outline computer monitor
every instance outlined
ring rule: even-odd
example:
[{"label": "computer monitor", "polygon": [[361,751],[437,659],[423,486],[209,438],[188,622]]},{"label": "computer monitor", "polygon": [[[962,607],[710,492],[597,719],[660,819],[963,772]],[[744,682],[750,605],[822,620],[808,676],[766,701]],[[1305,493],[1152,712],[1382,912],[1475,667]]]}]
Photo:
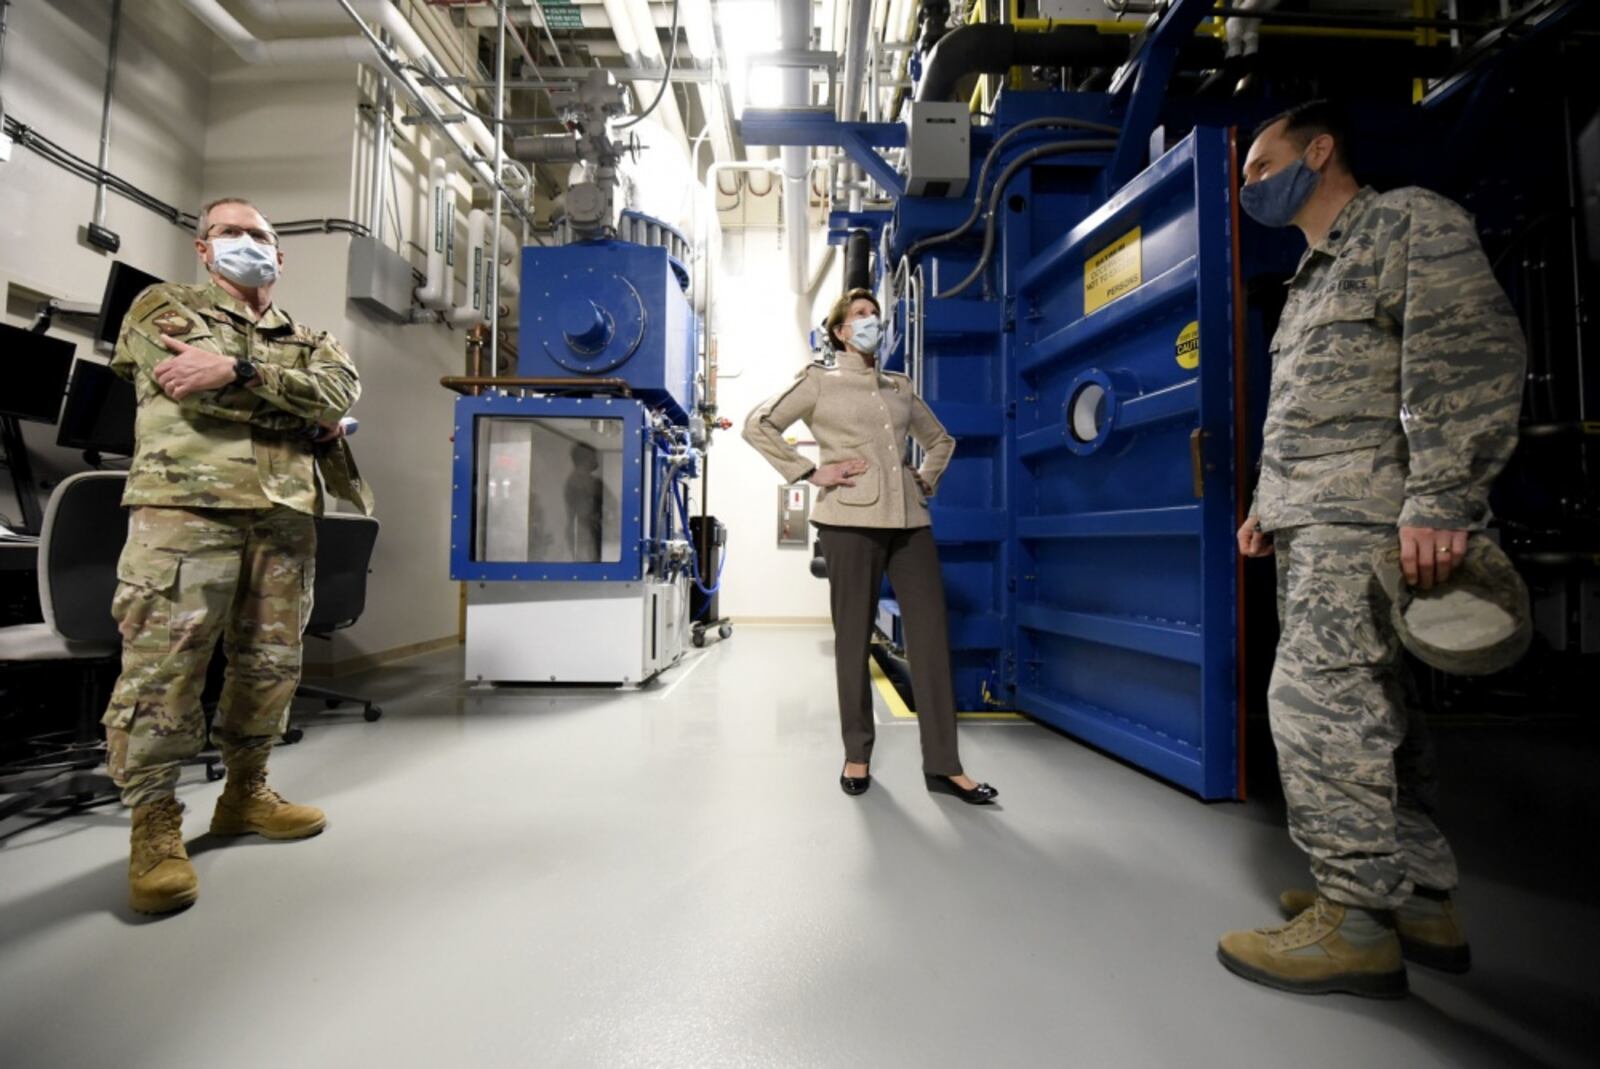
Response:
[{"label": "computer monitor", "polygon": [[62,447],[119,456],[131,456],[134,449],[134,423],[137,401],[133,384],[116,375],[108,366],[82,358],[75,363],[67,390],[67,401],[61,413],[57,442]]},{"label": "computer monitor", "polygon": [[119,261],[114,261],[109,271],[96,332],[97,339],[109,346],[115,346],[123,319],[134,300],[145,288],[165,281]]},{"label": "computer monitor", "polygon": [[0,414],[37,422],[54,423],[61,409],[63,393],[72,364],[75,347],[73,343],[6,324],[0,324],[0,380],[4,385],[0,392]]}]

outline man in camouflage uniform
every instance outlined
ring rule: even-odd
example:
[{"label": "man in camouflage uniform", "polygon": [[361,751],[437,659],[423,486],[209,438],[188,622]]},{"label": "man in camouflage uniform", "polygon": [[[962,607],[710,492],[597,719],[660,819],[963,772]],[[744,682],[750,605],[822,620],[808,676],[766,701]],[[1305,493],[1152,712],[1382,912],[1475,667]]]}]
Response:
[{"label": "man in camouflage uniform", "polygon": [[210,828],[214,834],[293,839],[318,834],[326,824],[320,809],[288,804],[266,784],[266,763],[300,678],[302,633],[311,609],[315,544],[314,518],[324,506],[317,455],[329,490],[369,508],[337,423],[360,393],[356,369],[334,338],[299,326],[270,301],[282,256],[270,225],[249,202],[230,198],[207,205],[200,215],[195,247],[211,278],[207,285],[157,284],[138,296],[124,320],[111,367],[134,383],[138,399],[136,448],[123,500],[132,510],[112,609],[123,638],[122,670],[105,715],[109,768],[133,814],[130,872],[130,903],[137,912],[165,913],[191,905],[199,890],[181,835],[182,807],[174,795],[181,763],[201,750],[206,736],[201,694],[216,641],[223,639],[229,667],[212,735],[229,773]]},{"label": "man in camouflage uniform", "polygon": [[1462,971],[1470,959],[1451,899],[1458,871],[1449,845],[1432,820],[1431,756],[1421,711],[1408,710],[1402,695],[1401,646],[1376,569],[1398,540],[1406,581],[1425,589],[1445,580],[1489,518],[1488,487],[1515,447],[1525,356],[1519,324],[1482,251],[1472,220],[1457,204],[1415,186],[1382,193],[1358,185],[1350,170],[1344,130],[1331,107],[1316,101],[1271,120],[1258,131],[1245,163],[1242,206],[1266,225],[1297,225],[1308,240],[1271,346],[1273,366],[1259,487],[1238,541],[1245,556],[1277,555],[1282,636],[1269,692],[1269,710],[1293,840],[1310,856],[1316,891],[1287,891],[1280,902],[1291,923],[1277,928],[1228,933],[1218,945],[1222,963],[1245,977],[1291,991],[1399,995],[1408,988],[1402,959]]}]

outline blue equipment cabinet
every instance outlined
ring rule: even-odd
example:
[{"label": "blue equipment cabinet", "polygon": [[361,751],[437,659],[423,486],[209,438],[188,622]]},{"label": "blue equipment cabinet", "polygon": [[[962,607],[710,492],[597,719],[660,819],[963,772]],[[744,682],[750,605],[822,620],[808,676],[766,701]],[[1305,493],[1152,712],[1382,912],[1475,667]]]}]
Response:
[{"label": "blue equipment cabinet", "polygon": [[686,275],[664,248],[608,240],[553,247],[530,246],[523,249],[519,374],[528,377],[611,377],[624,379],[638,397],[665,407],[675,421],[685,421],[694,410],[695,316],[685,292]]}]

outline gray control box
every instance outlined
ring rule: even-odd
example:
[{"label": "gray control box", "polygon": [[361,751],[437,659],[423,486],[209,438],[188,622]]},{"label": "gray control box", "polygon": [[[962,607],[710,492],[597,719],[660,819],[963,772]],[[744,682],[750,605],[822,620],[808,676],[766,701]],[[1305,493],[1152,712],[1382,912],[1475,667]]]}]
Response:
[{"label": "gray control box", "polygon": [[907,194],[914,196],[955,198],[962,196],[967,188],[971,166],[970,153],[970,109],[966,102],[925,101],[911,103],[907,121]]},{"label": "gray control box", "polygon": [[351,239],[347,281],[348,299],[369,312],[394,322],[409,322],[416,283],[410,263],[401,255],[371,237],[356,236]]}]

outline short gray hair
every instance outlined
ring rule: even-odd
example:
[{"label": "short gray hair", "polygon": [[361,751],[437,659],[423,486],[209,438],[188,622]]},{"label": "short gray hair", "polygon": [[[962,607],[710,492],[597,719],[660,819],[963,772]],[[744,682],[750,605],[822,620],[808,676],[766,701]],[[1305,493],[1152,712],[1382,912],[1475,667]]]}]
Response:
[{"label": "short gray hair", "polygon": [[195,235],[197,239],[204,239],[209,231],[209,212],[216,207],[231,204],[243,205],[261,211],[254,203],[245,198],[233,196],[228,196],[215,199],[203,205],[197,217]]}]

